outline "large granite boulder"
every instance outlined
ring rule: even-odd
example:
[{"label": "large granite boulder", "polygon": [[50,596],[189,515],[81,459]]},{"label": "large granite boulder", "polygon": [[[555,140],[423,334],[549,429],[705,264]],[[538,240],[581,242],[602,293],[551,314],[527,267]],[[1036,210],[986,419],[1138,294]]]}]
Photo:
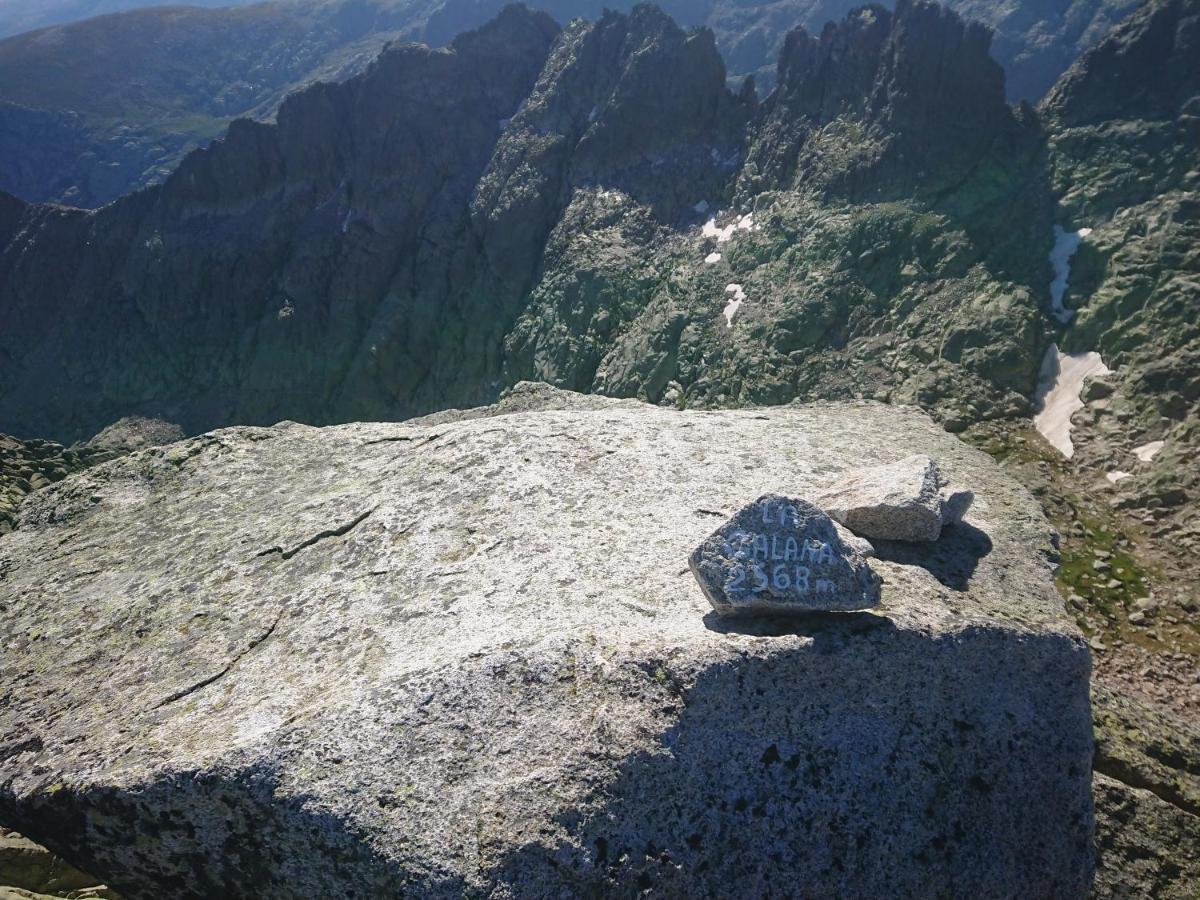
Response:
[{"label": "large granite boulder", "polygon": [[[865,402],[691,413],[523,387],[495,409],[419,423],[231,428],[105,463],[28,497],[16,531],[0,539],[0,735],[0,819],[133,897],[420,897],[727,896],[892,896],[1085,897],[1092,878],[1088,652],[1054,592],[1052,535],[1034,500],[992,464],[916,411]],[[729,621],[714,614],[687,567],[688,553],[737,508],[770,491],[805,497],[850,468],[922,451],[978,497],[967,520],[935,555],[870,563],[883,580],[881,604],[870,612],[818,613],[797,619]]]}]

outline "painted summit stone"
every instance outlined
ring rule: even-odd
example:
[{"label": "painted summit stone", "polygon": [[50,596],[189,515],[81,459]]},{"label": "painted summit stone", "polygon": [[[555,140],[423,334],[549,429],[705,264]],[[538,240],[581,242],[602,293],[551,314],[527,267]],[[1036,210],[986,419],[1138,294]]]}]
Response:
[{"label": "painted summit stone", "polygon": [[701,544],[690,557],[690,568],[713,607],[721,615],[760,614],[785,614],[813,611],[849,611],[877,606],[880,596],[880,578],[869,568],[870,545],[835,523],[826,513],[808,501],[771,494],[764,496],[741,510]]}]

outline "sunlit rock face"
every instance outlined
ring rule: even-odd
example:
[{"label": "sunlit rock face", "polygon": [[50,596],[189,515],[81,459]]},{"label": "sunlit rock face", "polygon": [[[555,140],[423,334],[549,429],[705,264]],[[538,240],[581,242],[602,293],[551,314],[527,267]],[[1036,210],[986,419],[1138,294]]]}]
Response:
[{"label": "sunlit rock face", "polygon": [[[522,386],[498,407],[407,423],[229,429],[117,459],[37,492],[23,504],[18,530],[0,540],[0,596],[10,629],[0,652],[0,731],[18,737],[0,753],[0,817],[131,897],[262,896],[623,896],[650,889],[672,896],[723,896],[734,883],[755,894],[1087,896],[1092,871],[1088,651],[1053,589],[1053,538],[1035,500],[988,459],[913,410],[853,401],[746,411],[687,412]],[[869,563],[883,584],[873,609],[766,620],[718,617],[688,568],[689,554],[721,522],[764,493],[812,496],[847,472],[919,453],[935,458],[954,483],[971,485],[979,498],[967,517],[936,541],[883,551]]]}]

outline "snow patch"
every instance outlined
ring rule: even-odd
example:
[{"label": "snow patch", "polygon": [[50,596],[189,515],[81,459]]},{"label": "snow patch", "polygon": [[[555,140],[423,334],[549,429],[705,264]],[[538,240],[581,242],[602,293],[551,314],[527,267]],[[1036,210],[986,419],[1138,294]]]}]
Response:
[{"label": "snow patch", "polygon": [[1161,440],[1157,440],[1134,448],[1133,452],[1141,462],[1150,462],[1163,449],[1165,442]]},{"label": "snow patch", "polygon": [[728,327],[732,329],[733,319],[742,304],[746,299],[746,295],[741,284],[731,283],[726,286],[725,292],[732,295],[725,307],[723,311]]},{"label": "snow patch", "polygon": [[1048,258],[1055,274],[1050,286],[1052,311],[1061,324],[1069,323],[1075,315],[1075,311],[1063,307],[1063,300],[1068,283],[1071,259],[1077,250],[1083,238],[1091,234],[1092,228],[1081,228],[1077,231],[1071,232],[1064,231],[1059,225],[1054,225],[1055,244]]},{"label": "snow patch", "polygon": [[708,202],[705,200],[699,200],[693,207],[694,211],[699,214],[704,214],[710,209]]},{"label": "snow patch", "polygon": [[1053,343],[1047,350],[1042,364],[1038,387],[1034,400],[1037,412],[1034,418],[1035,429],[1067,458],[1072,458],[1074,450],[1071,440],[1071,416],[1085,405],[1080,395],[1085,379],[1092,376],[1112,374],[1096,351],[1065,355]]},{"label": "snow patch", "polygon": [[1133,477],[1132,473],[1124,472],[1125,471],[1116,470],[1106,473],[1106,477],[1109,482],[1115,484],[1124,479]]},{"label": "snow patch", "polygon": [[738,216],[734,221],[722,227],[717,225],[715,216],[708,219],[704,224],[702,230],[702,236],[706,238],[715,238],[718,244],[730,241],[736,231],[760,230],[753,222],[753,213]]},{"label": "snow patch", "polygon": [[706,256],[704,260],[706,264],[714,264],[718,262],[722,259],[722,253],[714,251]]}]

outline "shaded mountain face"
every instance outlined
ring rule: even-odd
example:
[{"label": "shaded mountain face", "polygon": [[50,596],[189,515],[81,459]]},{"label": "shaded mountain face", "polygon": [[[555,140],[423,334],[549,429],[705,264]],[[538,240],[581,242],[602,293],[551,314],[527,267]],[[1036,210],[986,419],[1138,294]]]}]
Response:
[{"label": "shaded mountain face", "polygon": [[[508,0],[278,0],[226,9],[172,8],[140,9],[0,40],[0,189],[31,201],[52,201],[90,208],[102,205],[131,190],[163,179],[189,150],[219,136],[236,116],[270,119],[285,95],[316,80],[340,80],[362,71],[388,41],[419,40],[438,47],[493,18]],[[953,0],[948,5],[996,30],[993,52],[1008,72],[1009,98],[1038,99],[1068,65],[1134,7],[1136,0],[1075,0],[1067,4],[1038,0],[1001,4]],[[704,25],[712,30],[732,80],[754,73],[763,92],[770,88],[788,33],[799,24],[817,34],[828,21],[844,18],[859,0],[778,0],[771,2],[664,0],[662,8],[684,27]],[[628,11],[633,3],[596,0],[541,0],[536,5],[563,23],[580,16],[595,20],[610,6]],[[72,8],[111,11],[118,3],[78,4]],[[45,7],[66,16],[66,5]]]},{"label": "shaded mountain face", "polygon": [[[468,204],[503,126],[532,88],[559,28],[548,17],[514,8],[483,29],[462,36],[445,52],[412,45],[385,52],[366,74],[340,85],[316,85],[284,103],[275,126],[239,120],[224,141],[190,156],[166,183],[93,213],[50,207],[30,207],[5,253],[5,384],[43,383],[75,428],[136,396],[164,400],[176,420],[190,429],[240,419],[278,418],[282,408],[295,408],[296,418],[327,417],[337,408],[355,417],[389,408],[408,413],[421,396],[454,398],[487,382],[496,362],[478,348],[498,345],[506,298],[492,291]],[[28,421],[18,402],[11,409],[13,422]],[[18,351],[25,344],[42,348],[29,355]]]},{"label": "shaded mountain face", "polygon": [[[986,33],[933,4],[901,2],[896,13],[868,7],[814,38],[798,31],[779,65],[780,89],[764,104],[730,91],[710,32],[687,33],[652,6],[571,25],[559,38],[548,17],[513,8],[443,52],[410,45],[389,50],[368,72],[341,85],[317,85],[285,102],[275,126],[238,121],[224,141],[191,156],[165,184],[92,213],[8,202],[0,222],[12,237],[0,260],[0,419],[13,431],[74,438],[128,413],[156,415],[195,431],[230,422],[396,418],[489,400],[506,384],[533,377],[577,389],[701,406],[864,393],[922,403],[953,423],[1026,411],[1045,334],[1042,304],[1051,208],[1040,159],[1044,145],[1035,120],[1004,105],[1001,71],[988,57]],[[753,213],[736,221],[726,210],[733,199]]]}]

